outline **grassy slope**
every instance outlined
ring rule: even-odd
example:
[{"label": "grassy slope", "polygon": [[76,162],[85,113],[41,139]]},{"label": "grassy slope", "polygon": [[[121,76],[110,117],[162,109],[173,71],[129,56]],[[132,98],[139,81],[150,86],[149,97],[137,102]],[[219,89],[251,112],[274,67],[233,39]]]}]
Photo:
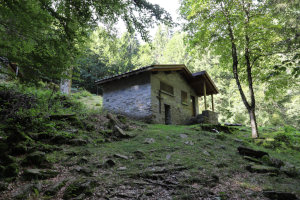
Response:
[{"label": "grassy slope", "polygon": [[[243,145],[266,151],[273,157],[278,158],[286,163],[290,163],[295,166],[300,166],[300,155],[298,151],[287,148],[275,151],[256,144],[250,138],[250,129],[246,127],[240,127],[232,134],[208,132],[201,129],[200,125],[185,126],[144,124],[136,121],[127,121],[133,128],[128,133],[136,136],[132,138],[118,141],[104,142],[104,135],[111,132],[103,127],[107,127],[107,119],[102,115],[94,111],[90,115],[87,109],[87,118],[81,118],[97,128],[90,131],[71,124],[66,121],[52,121],[54,128],[63,127],[66,135],[68,130],[77,129],[79,137],[88,141],[86,145],[76,146],[61,144],[58,150],[47,153],[47,160],[53,164],[52,168],[61,173],[53,179],[25,181],[22,178],[22,167],[19,175],[15,181],[9,183],[8,189],[0,194],[0,199],[9,199],[22,188],[31,183],[38,183],[42,185],[42,189],[35,190],[29,195],[28,199],[61,199],[66,190],[73,181],[86,177],[97,182],[96,186],[92,189],[90,195],[82,196],[83,199],[99,199],[103,198],[116,199],[210,199],[218,197],[222,199],[263,199],[262,190],[267,189],[278,191],[292,192],[300,196],[300,177],[290,178],[282,173],[277,176],[272,176],[265,174],[249,173],[245,168],[250,162],[243,159],[237,152],[237,147]],[[53,196],[46,195],[45,191],[50,187],[63,180],[67,183]],[[91,100],[96,105],[97,98],[89,95],[79,95],[78,100],[87,103]],[[262,136],[273,138],[271,134],[275,130],[271,128],[261,128]],[[116,166],[106,167],[102,164],[109,159],[115,160]],[[154,143],[145,144],[145,138],[154,138]],[[116,158],[114,154],[126,155],[129,159]],[[138,157],[136,151],[142,152],[144,156]],[[91,171],[82,173],[79,168]],[[25,156],[18,156],[17,160],[22,160]],[[100,106],[92,106],[97,108]]]},{"label": "grassy slope", "polygon": [[[290,178],[285,175],[273,176],[266,174],[250,173],[244,169],[250,162],[245,160],[237,153],[237,147],[242,144],[249,144],[246,141],[250,134],[250,128],[241,127],[243,131],[230,135],[225,133],[223,137],[217,137],[218,134],[204,131],[197,125],[189,126],[147,125],[131,132],[137,136],[135,138],[96,145],[89,144],[85,147],[74,147],[68,148],[67,152],[72,151],[78,153],[83,151],[87,151],[88,164],[83,164],[83,166],[88,166],[94,170],[94,175],[100,183],[102,187],[96,187],[94,194],[107,197],[130,199],[138,198],[139,195],[147,199],[158,199],[161,197],[164,199],[195,199],[219,197],[227,198],[250,199],[264,199],[261,192],[266,189],[278,191],[292,192],[300,195],[300,178]],[[263,149],[272,156],[293,164],[298,167],[300,163],[299,152],[281,153],[275,152],[267,149]],[[108,169],[100,169],[95,166],[105,162],[108,158],[112,158],[118,164]],[[160,173],[161,169],[176,169],[178,166],[187,168],[185,170]],[[76,165],[81,156],[77,156],[62,165]],[[138,150],[144,152],[146,156],[142,159],[137,159],[134,152]],[[54,152],[52,156],[62,158],[62,164],[65,157],[65,152]],[[113,155],[115,154],[121,154],[129,157],[129,160],[114,158]],[[153,138],[156,142],[149,144],[144,144],[145,138]],[[179,134],[186,134],[187,138],[182,138]],[[219,182],[213,179],[214,177],[219,177]],[[254,145],[249,145],[255,148],[262,149]],[[108,189],[110,194],[106,194]]]}]

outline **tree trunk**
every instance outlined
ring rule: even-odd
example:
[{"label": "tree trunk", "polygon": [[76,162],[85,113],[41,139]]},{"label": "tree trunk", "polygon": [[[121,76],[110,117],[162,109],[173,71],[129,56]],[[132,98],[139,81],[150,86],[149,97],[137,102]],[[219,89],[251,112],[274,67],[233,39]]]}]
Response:
[{"label": "tree trunk", "polygon": [[[250,62],[249,41],[250,41],[246,30],[245,38],[246,42],[245,51],[245,58],[247,66],[247,75],[249,87],[251,101],[250,105],[249,102],[248,102],[243,90],[239,79],[238,70],[238,64],[239,66],[238,58],[238,54],[236,46],[235,39],[230,19],[226,10],[223,10],[223,13],[227,20],[228,29],[229,35],[231,42],[232,47],[233,71],[234,77],[236,81],[237,86],[243,102],[249,114],[250,118],[252,133],[252,138],[257,138],[259,137],[256,120],[255,111],[255,99],[253,87],[252,73],[251,68]],[[247,18],[245,22],[247,28],[249,21],[249,14],[247,10],[246,12]]]},{"label": "tree trunk", "polygon": [[255,109],[251,109],[249,110],[248,110],[250,118],[251,127],[252,133],[252,138],[257,138],[259,137],[259,133],[258,132],[256,118],[255,113]]}]

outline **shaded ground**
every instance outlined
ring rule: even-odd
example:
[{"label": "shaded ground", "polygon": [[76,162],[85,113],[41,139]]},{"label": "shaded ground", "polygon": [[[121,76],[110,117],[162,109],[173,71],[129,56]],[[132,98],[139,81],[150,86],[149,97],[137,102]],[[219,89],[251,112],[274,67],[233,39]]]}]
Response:
[{"label": "shaded ground", "polygon": [[[59,149],[46,154],[47,160],[54,165],[50,168],[60,173],[56,176],[42,180],[35,178],[27,181],[23,179],[25,169],[33,166],[26,167],[19,174],[16,180],[6,185],[7,189],[1,193],[0,199],[95,199],[267,199],[263,194],[264,190],[291,192],[300,196],[300,176],[290,177],[281,171],[277,174],[267,173],[251,173],[245,169],[251,162],[243,158],[237,151],[237,146],[244,145],[260,149],[253,143],[249,143],[250,130],[245,127],[241,127],[233,133],[218,133],[208,128],[202,128],[198,125],[186,126],[148,125],[138,123],[127,132],[136,137],[111,142],[99,132],[95,131],[87,139],[88,143],[76,146],[64,144],[59,145]],[[280,153],[264,149],[272,156],[292,165],[299,166],[299,152],[294,151]],[[105,117],[98,116],[97,120],[105,120]],[[97,133],[101,139],[97,140]],[[104,126],[107,126],[107,118]]]}]

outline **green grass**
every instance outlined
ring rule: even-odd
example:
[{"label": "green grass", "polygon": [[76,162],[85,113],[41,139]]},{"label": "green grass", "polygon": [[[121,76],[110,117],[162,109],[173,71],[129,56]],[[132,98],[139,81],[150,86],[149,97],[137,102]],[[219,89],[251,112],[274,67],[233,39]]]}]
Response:
[{"label": "green grass", "polygon": [[73,94],[71,96],[79,102],[84,104],[88,109],[95,110],[102,110],[102,97],[98,95],[92,94],[85,90],[81,91],[75,93],[71,93]]},{"label": "green grass", "polygon": [[[299,179],[291,178],[281,175],[277,177],[273,177],[266,174],[252,174],[244,169],[250,163],[242,158],[237,152],[237,147],[241,145],[245,145],[255,149],[266,151],[273,157],[278,158],[299,167],[300,161],[299,152],[292,150],[280,152],[265,148],[258,145],[250,139],[250,128],[241,127],[244,131],[237,131],[233,134],[227,134],[223,133],[224,137],[219,139],[218,134],[204,131],[201,131],[198,125],[189,126],[150,124],[143,128],[131,131],[136,137],[119,141],[94,145],[92,144],[88,145],[86,149],[90,151],[94,161],[101,164],[108,158],[112,158],[117,162],[117,165],[110,170],[114,173],[111,178],[105,177],[108,174],[99,174],[99,176],[110,182],[113,176],[116,183],[123,183],[129,176],[133,176],[144,173],[151,170],[152,166],[161,166],[165,167],[176,166],[183,166],[187,167],[188,177],[178,177],[179,181],[183,183],[188,182],[193,182],[198,179],[201,180],[208,180],[212,175],[217,175],[223,183],[230,182],[242,190],[260,191],[271,188],[274,190],[294,192],[300,196]],[[134,152],[138,150],[145,153],[145,159],[135,159]],[[120,154],[128,156],[128,160],[113,158],[113,154]],[[149,144],[144,144],[145,138],[153,138],[156,142]],[[179,134],[186,134],[188,138],[181,138]],[[119,171],[118,167],[126,166],[125,170]],[[74,151],[80,151],[80,147],[75,147]],[[242,142],[237,141],[236,139],[242,140]],[[192,145],[186,142],[192,142]]]}]

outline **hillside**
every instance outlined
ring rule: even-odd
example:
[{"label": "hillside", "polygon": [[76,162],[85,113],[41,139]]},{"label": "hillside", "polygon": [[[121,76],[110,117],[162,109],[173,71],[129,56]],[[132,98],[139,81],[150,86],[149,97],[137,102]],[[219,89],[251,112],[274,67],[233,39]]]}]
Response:
[{"label": "hillside", "polygon": [[1,159],[0,168],[0,199],[295,199],[300,197],[300,152],[300,132],[291,127],[264,127],[259,129],[264,139],[250,140],[251,129],[245,126],[231,127],[226,126],[194,125],[187,126],[148,124],[131,120],[122,116],[102,112],[97,103],[93,106],[87,107],[80,102],[92,102],[96,101],[96,97],[86,94],[79,94],[67,97],[51,91],[46,88],[38,89],[33,87],[10,85],[1,85],[0,96],[1,107],[0,138]]}]

